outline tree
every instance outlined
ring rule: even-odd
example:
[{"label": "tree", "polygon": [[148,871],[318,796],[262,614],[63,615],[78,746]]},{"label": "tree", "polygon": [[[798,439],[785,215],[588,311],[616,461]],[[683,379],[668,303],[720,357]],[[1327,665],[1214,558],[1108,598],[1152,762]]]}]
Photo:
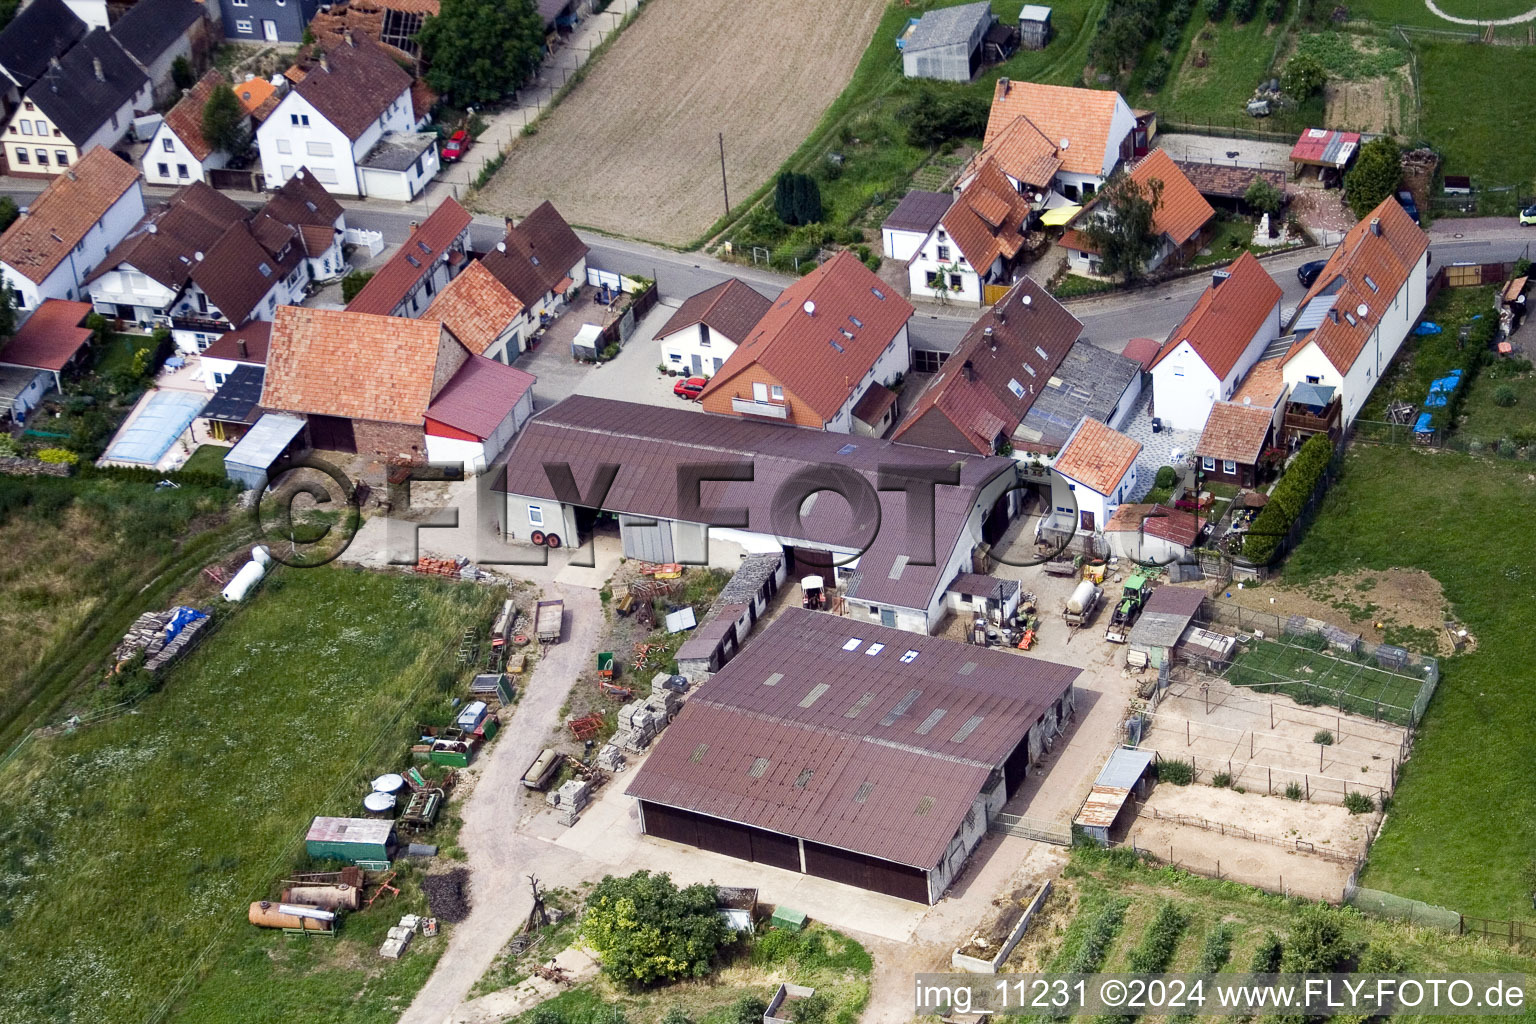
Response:
[{"label": "tree", "polygon": [[195,80],[192,66],[185,56],[177,56],[173,62],[171,68],[172,81],[177,90],[186,90],[194,84]]},{"label": "tree", "polygon": [[1244,195],[1244,200],[1250,208],[1260,213],[1269,215],[1269,233],[1271,238],[1277,234],[1276,217],[1283,203],[1283,194],[1265,179],[1256,176]]},{"label": "tree", "polygon": [[1293,56],[1287,61],[1281,76],[1282,90],[1298,103],[1308,99],[1322,89],[1327,79],[1326,69],[1317,58],[1309,54],[1301,53]]},{"label": "tree", "polygon": [[934,148],[947,141],[980,137],[984,134],[990,108],[987,96],[968,89],[951,88],[940,84],[922,86],[918,93],[897,110],[897,121],[903,125],[907,143],[920,148]]},{"label": "tree", "polygon": [[16,326],[16,314],[14,293],[8,281],[0,276],[0,338],[8,338],[15,333]]},{"label": "tree", "polygon": [[751,994],[742,997],[728,1009],[725,1020],[729,1024],[759,1024],[768,1008],[766,1003]]},{"label": "tree", "polygon": [[779,175],[775,182],[774,210],[779,219],[785,224],[796,226],[820,222],[823,212],[818,183],[811,176],[795,172],[784,172]]},{"label": "tree", "polygon": [[1324,905],[1312,904],[1302,911],[1285,943],[1281,961],[1281,972],[1286,973],[1331,973],[1340,968],[1353,953],[1353,948],[1345,937],[1336,911]]},{"label": "tree", "polygon": [[1117,173],[1100,191],[1095,210],[1087,215],[1088,224],[1084,232],[1100,255],[1100,272],[1109,276],[1120,274],[1128,281],[1138,279],[1156,249],[1157,236],[1153,223],[1156,210],[1161,206],[1162,182],[1153,178],[1144,188],[1127,174]]},{"label": "tree", "polygon": [[1394,194],[1402,178],[1401,154],[1397,142],[1389,136],[1381,136],[1362,146],[1354,166],[1345,176],[1345,196],[1350,207],[1356,218],[1363,218],[1386,198]]},{"label": "tree", "polygon": [[523,85],[534,74],[542,58],[546,24],[532,0],[443,0],[439,13],[426,19],[416,38],[428,67],[426,80],[432,88],[459,106],[497,102]]},{"label": "tree", "polygon": [[14,199],[8,196],[0,196],[0,233],[9,228],[19,216],[19,208]]},{"label": "tree", "polygon": [[234,155],[243,151],[249,143],[246,115],[230,85],[221,81],[212,88],[203,110],[201,127],[204,139],[213,149]]},{"label": "tree", "polygon": [[615,982],[630,986],[641,986],[688,977],[699,978],[709,975],[716,953],[734,939],[734,934],[716,909],[716,886],[698,884],[679,889],[665,872],[656,874],[643,870],[626,877],[605,876],[587,898],[581,936],[601,957],[604,972]]}]

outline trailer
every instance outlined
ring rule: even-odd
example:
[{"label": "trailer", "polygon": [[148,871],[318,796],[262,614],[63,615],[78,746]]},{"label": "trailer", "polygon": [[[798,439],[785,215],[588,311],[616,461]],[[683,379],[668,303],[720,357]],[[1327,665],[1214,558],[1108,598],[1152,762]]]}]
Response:
[{"label": "trailer", "polygon": [[1149,581],[1143,575],[1132,575],[1125,581],[1120,599],[1115,606],[1110,623],[1106,630],[1106,641],[1117,643],[1126,643],[1131,629],[1145,603],[1151,589]]},{"label": "trailer", "polygon": [[1066,554],[1061,554],[1044,563],[1043,568],[1044,572],[1049,575],[1068,577],[1076,575],[1077,571],[1077,564],[1074,556]]},{"label": "trailer", "polygon": [[1079,628],[1085,625],[1091,620],[1099,602],[1101,594],[1100,588],[1088,580],[1082,580],[1066,602],[1064,610],[1064,620],[1069,626]]},{"label": "trailer", "polygon": [[535,612],[535,631],[540,644],[549,644],[558,643],[561,636],[563,621],[563,600],[537,601]]},{"label": "trailer", "polygon": [[564,759],[563,755],[553,748],[545,748],[525,772],[521,781],[524,787],[534,790],[543,790],[558,771]]}]

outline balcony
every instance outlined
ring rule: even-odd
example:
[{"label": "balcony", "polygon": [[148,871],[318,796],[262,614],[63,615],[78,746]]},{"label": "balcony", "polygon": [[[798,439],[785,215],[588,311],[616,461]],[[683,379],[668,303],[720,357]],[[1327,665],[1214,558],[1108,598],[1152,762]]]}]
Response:
[{"label": "balcony", "polygon": [[739,414],[784,420],[788,418],[789,407],[787,401],[781,402],[762,402],[749,399],[732,398],[732,411]]},{"label": "balcony", "polygon": [[[221,318],[205,316],[174,315],[169,318],[170,326],[181,330],[226,332],[232,329],[232,325],[228,321]],[[157,323],[168,318],[156,317]]]}]

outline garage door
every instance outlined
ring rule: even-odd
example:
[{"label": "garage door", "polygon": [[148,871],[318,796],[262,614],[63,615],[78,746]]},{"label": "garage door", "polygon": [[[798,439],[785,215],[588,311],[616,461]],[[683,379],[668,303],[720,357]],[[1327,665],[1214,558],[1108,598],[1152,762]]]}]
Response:
[{"label": "garage door", "polygon": [[738,858],[795,871],[799,870],[799,847],[796,838],[647,801],[643,803],[643,815],[646,834]]},{"label": "garage door", "polygon": [[620,514],[619,518],[624,556],[654,563],[671,563],[675,561],[671,522],[667,520],[653,520]]},{"label": "garage door", "polygon": [[927,874],[919,869],[808,841],[804,843],[806,872],[813,875],[925,904],[929,903]]}]

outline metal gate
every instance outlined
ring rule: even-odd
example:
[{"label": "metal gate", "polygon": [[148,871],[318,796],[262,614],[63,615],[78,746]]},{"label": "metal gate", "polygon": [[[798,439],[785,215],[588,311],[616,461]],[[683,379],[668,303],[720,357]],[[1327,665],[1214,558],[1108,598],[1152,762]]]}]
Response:
[{"label": "metal gate", "polygon": [[624,557],[655,563],[671,563],[676,561],[670,520],[658,520],[620,514],[619,519]]},{"label": "metal gate", "polygon": [[1003,813],[999,813],[989,824],[989,831],[1022,837],[1065,846],[1071,845],[1071,828],[1069,824]]}]

